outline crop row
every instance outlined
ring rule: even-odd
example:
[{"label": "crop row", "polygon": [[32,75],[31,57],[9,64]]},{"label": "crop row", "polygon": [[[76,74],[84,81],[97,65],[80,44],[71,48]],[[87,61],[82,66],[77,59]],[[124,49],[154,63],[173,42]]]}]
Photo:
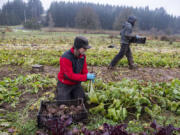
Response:
[{"label": "crop row", "polygon": [[[59,58],[62,54],[63,52],[62,50],[56,51],[58,50],[41,50],[21,49],[13,49],[9,50],[3,49],[4,50],[0,50],[0,65],[25,65],[40,64],[45,65],[58,66],[59,64]],[[180,60],[179,62],[180,56],[176,53],[172,53],[174,52],[169,53],[145,52],[141,51],[141,52],[138,51],[133,53],[135,63],[142,66],[147,67],[165,67],[176,68],[180,67]],[[105,66],[109,65],[109,64],[118,51],[116,50],[108,50],[92,49],[87,52],[87,61],[88,65],[99,66]],[[125,58],[116,65],[120,66],[127,66],[127,59]]]}]

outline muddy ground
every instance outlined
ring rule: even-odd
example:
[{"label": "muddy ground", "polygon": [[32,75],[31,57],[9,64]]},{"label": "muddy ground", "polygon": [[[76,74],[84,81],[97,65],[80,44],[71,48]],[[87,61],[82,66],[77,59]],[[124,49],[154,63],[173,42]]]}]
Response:
[{"label": "muddy ground", "polygon": [[[161,82],[166,82],[170,81],[175,78],[176,78],[180,79],[180,68],[159,68],[141,67],[137,68],[139,69],[133,70],[129,70],[128,68],[124,67],[117,67],[116,69],[112,70],[108,70],[107,67],[93,67],[93,71],[96,72],[97,76],[97,78],[101,78],[104,82],[115,81],[119,81],[123,79],[124,78],[142,80],[146,81]],[[31,74],[31,67],[27,67],[13,66],[2,66],[4,67],[0,67],[0,80],[4,79],[2,78],[4,77],[8,77],[13,78],[21,74],[22,75]],[[57,78],[57,75],[59,71],[59,67],[45,66],[44,68],[44,72],[38,72],[41,74],[48,74],[49,76]],[[88,67],[89,71],[91,71],[92,67]]]},{"label": "muddy ground", "polygon": [[[148,68],[150,67],[143,68],[141,67],[135,70],[129,70],[128,68],[124,67],[119,67],[114,70],[108,70],[107,67],[93,67],[93,71],[97,73],[97,78],[101,79],[105,82],[114,81],[119,81],[123,79],[124,78],[134,79],[147,81],[158,82],[166,82],[170,81],[175,78],[176,78],[180,79],[180,68],[173,68],[169,69],[165,68]],[[7,110],[11,112],[18,111],[26,107],[27,103],[31,102],[32,98],[34,101],[41,97],[43,93],[51,90],[47,90],[45,91],[40,91],[36,94],[32,94],[28,93],[24,94],[20,97],[20,101],[16,106],[16,108],[13,108],[7,103],[0,105],[0,108]],[[1,80],[5,77],[15,78],[19,75],[25,75],[33,73],[31,70],[31,67],[11,66],[4,66],[0,67],[0,80]],[[45,74],[50,76],[49,77],[57,78],[57,75],[59,71],[59,67],[45,66],[44,68],[44,72],[36,72],[45,75]],[[38,110],[35,110],[31,112],[30,117],[34,119],[36,117],[37,111]],[[92,67],[88,67],[89,71],[91,71]]]}]

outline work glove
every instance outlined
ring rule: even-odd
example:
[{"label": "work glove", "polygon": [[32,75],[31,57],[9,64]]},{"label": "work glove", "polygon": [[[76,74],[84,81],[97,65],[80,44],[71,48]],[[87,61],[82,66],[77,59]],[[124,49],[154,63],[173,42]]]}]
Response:
[{"label": "work glove", "polygon": [[143,36],[136,35],[136,39],[141,39],[142,37]]},{"label": "work glove", "polygon": [[94,80],[96,77],[97,76],[93,73],[88,73],[87,76],[88,81],[89,80],[93,80],[94,82]]}]

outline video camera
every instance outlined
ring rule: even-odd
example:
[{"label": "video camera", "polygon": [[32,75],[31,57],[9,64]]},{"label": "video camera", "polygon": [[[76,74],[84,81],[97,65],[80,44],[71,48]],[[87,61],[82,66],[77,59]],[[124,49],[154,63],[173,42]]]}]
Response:
[{"label": "video camera", "polygon": [[132,38],[131,36],[130,43],[132,43],[145,44],[146,42],[146,37],[140,36],[133,36]]}]

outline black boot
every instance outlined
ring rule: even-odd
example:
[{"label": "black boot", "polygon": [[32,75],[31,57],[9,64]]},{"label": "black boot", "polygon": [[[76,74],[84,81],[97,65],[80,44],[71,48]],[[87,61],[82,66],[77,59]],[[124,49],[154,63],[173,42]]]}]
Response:
[{"label": "black boot", "polygon": [[131,69],[137,69],[138,67],[136,63],[135,65],[132,57],[131,56],[128,60],[129,69],[133,70]]},{"label": "black boot", "polygon": [[138,68],[137,64],[131,64],[130,66],[129,64],[129,69],[133,70],[134,69],[138,69]]}]

